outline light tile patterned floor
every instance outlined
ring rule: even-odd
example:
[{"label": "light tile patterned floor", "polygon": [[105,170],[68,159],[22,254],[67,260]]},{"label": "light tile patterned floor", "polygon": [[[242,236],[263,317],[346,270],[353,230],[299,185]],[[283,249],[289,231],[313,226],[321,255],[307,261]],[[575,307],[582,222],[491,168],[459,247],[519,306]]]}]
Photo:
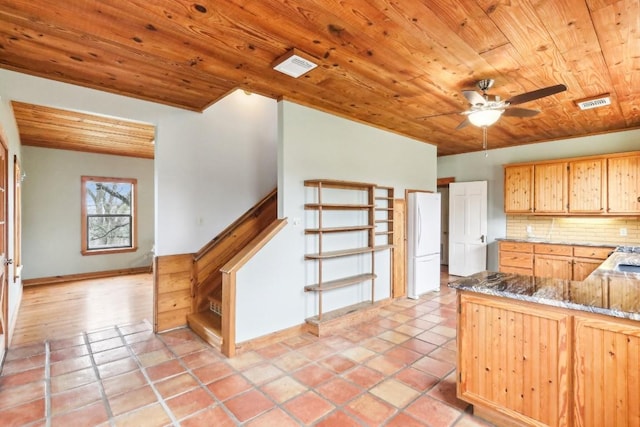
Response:
[{"label": "light tile patterned floor", "polygon": [[293,338],[228,359],[209,347],[186,328],[154,336],[146,322],[101,330],[66,339],[13,348],[8,353],[0,379],[0,425],[5,426],[214,426],[281,427],[307,425],[327,427],[374,426],[402,427],[423,426],[484,426],[489,425],[471,415],[467,404],[455,398],[455,293],[443,285],[440,292],[431,293],[418,300],[399,299],[389,306],[374,320],[348,328],[336,335],[320,338],[309,335]]}]

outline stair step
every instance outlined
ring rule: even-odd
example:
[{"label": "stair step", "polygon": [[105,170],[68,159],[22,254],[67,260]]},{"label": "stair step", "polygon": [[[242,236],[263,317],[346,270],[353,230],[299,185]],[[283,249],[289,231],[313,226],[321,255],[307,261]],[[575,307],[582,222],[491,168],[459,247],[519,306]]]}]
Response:
[{"label": "stair step", "polygon": [[191,314],[187,316],[187,322],[189,327],[199,336],[210,345],[220,350],[222,346],[221,317],[210,311],[204,311],[197,313]]}]

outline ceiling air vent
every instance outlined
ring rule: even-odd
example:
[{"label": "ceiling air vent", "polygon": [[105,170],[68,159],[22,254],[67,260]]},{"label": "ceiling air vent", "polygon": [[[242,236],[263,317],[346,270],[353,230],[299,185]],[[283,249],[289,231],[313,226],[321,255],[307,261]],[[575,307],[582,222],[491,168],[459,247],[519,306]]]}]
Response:
[{"label": "ceiling air vent", "polygon": [[575,102],[578,107],[583,110],[591,109],[611,105],[611,101],[608,93],[603,95],[600,95],[596,97],[588,98],[576,101]]},{"label": "ceiling air vent", "polygon": [[273,69],[295,78],[299,77],[311,70],[317,67],[316,63],[312,62],[309,55],[303,53],[296,49],[292,49],[284,55],[276,60],[273,65]]}]

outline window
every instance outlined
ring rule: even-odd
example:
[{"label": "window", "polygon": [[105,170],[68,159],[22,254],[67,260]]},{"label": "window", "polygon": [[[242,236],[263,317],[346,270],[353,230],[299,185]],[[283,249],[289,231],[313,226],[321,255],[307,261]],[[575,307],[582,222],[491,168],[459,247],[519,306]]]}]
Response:
[{"label": "window", "polygon": [[82,254],[87,255],[136,251],[136,231],[135,210],[137,179],[94,177],[82,176]]}]

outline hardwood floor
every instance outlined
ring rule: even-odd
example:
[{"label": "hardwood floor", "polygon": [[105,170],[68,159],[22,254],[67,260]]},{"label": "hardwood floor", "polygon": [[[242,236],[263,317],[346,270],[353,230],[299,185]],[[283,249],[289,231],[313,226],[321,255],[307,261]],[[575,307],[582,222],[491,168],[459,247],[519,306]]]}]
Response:
[{"label": "hardwood floor", "polygon": [[32,343],[75,336],[85,331],[91,331],[114,326],[138,323],[145,320],[152,324],[153,286],[153,277],[151,273],[130,275],[79,281],[52,285],[25,287],[11,347]]}]

